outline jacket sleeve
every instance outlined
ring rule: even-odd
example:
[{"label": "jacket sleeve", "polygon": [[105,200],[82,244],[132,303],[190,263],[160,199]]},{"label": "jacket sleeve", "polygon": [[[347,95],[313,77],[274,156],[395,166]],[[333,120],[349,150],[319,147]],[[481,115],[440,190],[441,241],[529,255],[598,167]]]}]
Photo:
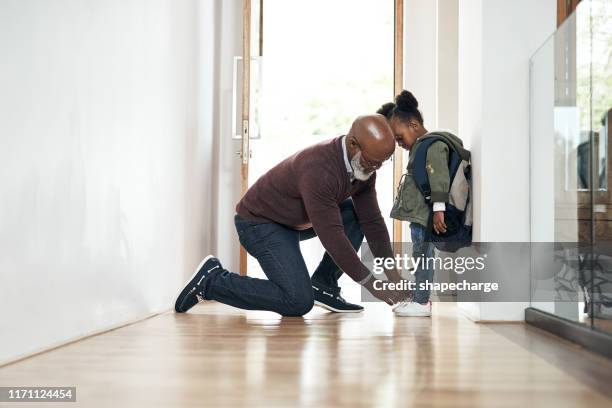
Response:
[{"label": "jacket sleeve", "polygon": [[427,152],[427,165],[426,165],[431,192],[431,202],[448,202],[450,186],[450,177],[448,167],[448,162],[449,152],[448,147],[444,142],[436,141],[429,148]]}]

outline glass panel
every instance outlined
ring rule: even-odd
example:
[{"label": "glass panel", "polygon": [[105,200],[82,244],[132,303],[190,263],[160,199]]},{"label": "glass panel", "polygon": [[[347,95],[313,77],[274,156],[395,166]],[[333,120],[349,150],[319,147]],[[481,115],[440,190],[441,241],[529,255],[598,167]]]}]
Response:
[{"label": "glass panel", "polygon": [[[593,183],[593,152],[599,154],[600,141],[591,133],[590,86],[590,72],[591,50],[589,5],[586,1],[580,4],[577,9],[534,55],[530,62],[530,83],[531,105],[530,141],[531,235],[531,241],[557,243],[553,246],[532,245],[531,266],[532,306],[578,322],[589,323],[585,308],[589,299],[592,231],[592,185],[597,190],[606,190],[606,184]],[[604,166],[601,174],[607,174]]]},{"label": "glass panel", "polygon": [[[375,112],[383,103],[392,101],[393,95],[394,0],[312,0],[307,2],[294,0],[264,0],[263,61],[261,73],[261,105],[261,111],[257,113],[261,139],[251,141],[252,155],[249,171],[250,185],[277,163],[302,148],[347,133],[352,122],[358,115]],[[377,173],[377,191],[382,213],[389,215],[393,198],[393,165],[388,161]],[[323,254],[323,249],[317,238],[302,242],[302,253],[311,272],[316,268]],[[249,275],[257,277],[263,275],[256,261],[249,256]],[[392,226],[389,217],[385,217],[390,231]],[[346,282],[343,287],[351,286]]]},{"label": "glass panel", "polygon": [[[608,139],[612,117],[612,18],[612,3],[608,0],[592,0],[590,4],[592,45],[591,85],[592,89],[591,104],[592,109],[591,122],[591,129],[595,139],[600,142],[598,148],[599,152],[597,165],[599,169],[609,167],[609,146]],[[606,188],[595,191],[593,213],[595,237],[595,261],[591,290],[593,301],[592,308],[593,324],[596,329],[612,332],[612,195],[607,188],[609,171],[597,172],[599,185],[605,184]]]}]

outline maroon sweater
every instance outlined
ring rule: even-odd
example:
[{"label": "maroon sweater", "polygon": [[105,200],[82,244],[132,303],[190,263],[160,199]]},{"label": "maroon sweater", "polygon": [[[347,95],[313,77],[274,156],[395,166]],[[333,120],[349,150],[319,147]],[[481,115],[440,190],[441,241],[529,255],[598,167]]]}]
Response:
[{"label": "maroon sweater", "polygon": [[285,159],[262,176],[249,189],[236,207],[237,212],[243,219],[265,222],[275,222],[297,230],[301,230],[313,227],[322,244],[339,268],[346,273],[354,280],[359,282],[369,276],[369,271],[361,262],[345,233],[338,204],[352,196],[359,223],[374,255],[378,257],[393,257],[388,231],[381,215],[377,200],[375,187],[376,173],[366,181],[355,180],[352,184],[344,161],[341,136],[306,148]]}]

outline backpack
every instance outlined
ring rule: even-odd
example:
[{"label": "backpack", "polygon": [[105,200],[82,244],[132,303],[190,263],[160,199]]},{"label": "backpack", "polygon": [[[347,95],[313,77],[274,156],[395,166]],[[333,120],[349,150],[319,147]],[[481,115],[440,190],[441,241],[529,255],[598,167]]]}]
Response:
[{"label": "backpack", "polygon": [[446,204],[445,215],[445,222],[448,230],[443,234],[433,234],[433,211],[430,212],[427,229],[428,233],[428,241],[432,242],[437,249],[447,252],[455,252],[461,248],[470,246],[472,242],[472,211],[471,194],[472,190],[470,152],[443,132],[427,134],[420,139],[418,149],[414,152],[415,156],[409,168],[418,189],[429,206],[433,206],[427,170],[427,151],[434,142],[441,141],[447,145],[449,150],[448,164],[450,180],[449,200]]}]

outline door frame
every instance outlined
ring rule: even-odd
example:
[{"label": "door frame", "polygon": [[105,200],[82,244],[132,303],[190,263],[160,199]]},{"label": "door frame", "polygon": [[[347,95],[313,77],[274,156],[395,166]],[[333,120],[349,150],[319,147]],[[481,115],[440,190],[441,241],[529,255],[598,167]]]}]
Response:
[{"label": "door frame", "polygon": [[[250,117],[249,113],[250,109],[250,76],[251,54],[251,0],[243,0],[243,64],[242,87],[242,132],[241,130],[242,140],[240,153],[241,165],[241,197],[245,194],[248,189],[248,184],[250,149],[250,140],[249,133]],[[239,269],[240,275],[247,275],[247,253],[243,246],[240,246],[240,256]],[[262,9],[259,13],[263,13]]]},{"label": "door frame", "polygon": [[[403,91],[404,84],[404,0],[395,0],[394,11],[394,93],[392,96],[392,100]],[[393,190],[399,184],[403,171],[403,149],[397,146],[393,156],[393,164],[394,168],[393,177]],[[396,246],[401,244],[403,238],[402,223],[400,220],[394,219],[393,224],[392,239]]]}]

